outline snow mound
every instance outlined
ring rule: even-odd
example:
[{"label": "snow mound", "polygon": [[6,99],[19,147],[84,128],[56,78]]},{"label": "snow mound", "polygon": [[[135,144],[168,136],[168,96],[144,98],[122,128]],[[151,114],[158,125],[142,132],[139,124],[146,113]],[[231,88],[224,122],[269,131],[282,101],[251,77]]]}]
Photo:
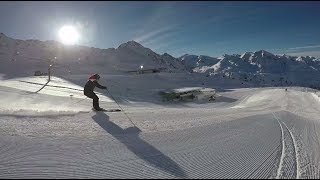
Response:
[{"label": "snow mound", "polygon": [[[69,83],[60,83],[61,86],[67,87],[63,93],[56,87],[52,87],[51,93],[42,93],[42,90],[37,93],[34,91],[39,89],[42,85],[34,84],[40,82],[41,79],[36,80],[31,78],[8,80],[1,81],[0,91],[0,95],[1,101],[6,103],[0,103],[0,114],[5,115],[21,115],[25,116],[30,115],[36,116],[51,115],[59,115],[74,114],[80,112],[87,111],[88,109],[85,102],[82,106],[81,102],[87,99],[85,97],[82,93],[82,91],[77,91],[71,88],[76,87]],[[80,96],[82,94],[81,98],[75,98],[69,94],[74,94]],[[52,79],[53,83],[54,83],[56,79]],[[24,83],[26,82],[33,82],[31,83]],[[45,87],[45,89],[49,87]],[[78,94],[74,93],[77,92]]]},{"label": "snow mound", "polygon": [[56,115],[73,114],[86,111],[88,108],[81,106],[76,102],[80,100],[69,100],[64,98],[60,98],[56,97],[55,100],[49,97],[46,98],[45,95],[38,97],[34,95],[30,95],[24,94],[18,95],[7,93],[6,96],[1,95],[3,100],[7,103],[0,104],[0,114],[7,114],[22,115],[26,116],[31,115],[35,116],[50,115]]},{"label": "snow mound", "polygon": [[320,102],[320,93],[318,92],[316,93],[311,93],[314,98]]},{"label": "snow mound", "polygon": [[[45,76],[34,76],[36,77],[32,77],[14,78],[9,80],[5,80],[1,81],[1,85],[4,86],[17,89],[18,90],[22,90],[28,92],[30,92],[30,94],[42,94],[46,95],[64,97],[69,99],[82,98],[80,99],[86,98],[83,94],[83,87],[75,84],[71,82],[58,77],[52,76],[50,81],[48,84],[47,77]],[[96,93],[99,95],[101,101],[112,102],[114,101],[100,93]]]},{"label": "snow mound", "polygon": [[267,108],[272,105],[278,105],[281,103],[281,99],[283,96],[285,92],[283,89],[269,89],[256,93],[252,95],[249,95],[244,98],[238,103],[234,106],[230,108],[239,108],[258,107],[262,107]]},{"label": "snow mound", "polygon": [[59,110],[53,109],[55,110],[35,109],[32,110],[28,109],[12,109],[2,110],[1,108],[0,113],[3,116],[16,116],[25,117],[29,116],[38,117],[42,117],[59,116],[63,116],[74,115],[80,113],[85,113],[90,111],[81,110],[81,111],[73,109],[65,110]]}]

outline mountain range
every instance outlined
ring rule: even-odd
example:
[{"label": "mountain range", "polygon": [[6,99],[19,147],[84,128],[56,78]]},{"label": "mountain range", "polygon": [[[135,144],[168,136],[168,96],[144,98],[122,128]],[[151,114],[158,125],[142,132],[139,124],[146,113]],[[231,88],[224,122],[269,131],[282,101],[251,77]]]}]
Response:
[{"label": "mountain range", "polygon": [[[61,43],[55,41],[21,40],[11,38],[0,32],[0,74],[4,74],[8,78],[18,76],[24,76],[33,75],[34,71],[47,71],[49,64],[52,64],[54,73],[59,74],[92,74],[91,69],[94,68],[96,73],[107,74],[122,74],[134,70],[138,70],[142,67],[145,69],[163,68],[165,72],[170,72],[174,73],[181,72],[195,73],[204,75],[208,78],[225,78],[234,79],[260,86],[267,85],[285,86],[294,85],[314,87],[319,87],[320,78],[320,60],[314,57],[308,56],[304,57],[302,56],[276,55],[264,50],[253,52],[246,52],[241,55],[237,54],[230,55],[225,54],[220,57],[212,57],[204,55],[192,55],[186,54],[178,58],[176,58],[167,53],[160,55],[149,49],[134,41],[129,41],[116,48],[102,49],[77,45],[71,46],[66,46]],[[11,71],[15,68],[15,72]]]}]

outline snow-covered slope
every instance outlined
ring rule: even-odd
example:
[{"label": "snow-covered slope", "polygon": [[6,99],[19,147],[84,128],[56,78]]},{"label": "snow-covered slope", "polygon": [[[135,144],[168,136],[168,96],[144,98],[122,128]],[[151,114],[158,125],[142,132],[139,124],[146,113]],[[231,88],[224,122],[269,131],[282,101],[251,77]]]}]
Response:
[{"label": "snow-covered slope", "polygon": [[187,69],[191,70],[197,67],[206,66],[210,66],[217,63],[219,60],[220,59],[209,57],[210,56],[199,55],[201,56],[191,55],[185,54],[179,58],[183,63],[186,67]]},{"label": "snow-covered slope", "polygon": [[[116,50],[115,56],[112,57],[118,61],[114,60],[115,64],[120,63],[119,66],[122,66],[124,71],[125,70],[129,69],[134,70],[140,68],[140,64],[141,66],[142,64],[145,69],[156,68],[166,68],[170,71],[172,71],[176,72],[180,70],[184,70],[184,67],[180,61],[166,53],[162,55],[159,55],[148,48],[146,48],[134,41],[130,41],[128,42],[120,45]],[[130,68],[129,65],[134,65]]]},{"label": "snow-covered slope", "polygon": [[[177,77],[175,73],[146,74],[138,76],[122,75],[106,76],[108,82],[112,82],[109,90],[113,96],[102,90],[98,94],[103,108],[119,108],[113,97],[117,99],[124,111],[116,113],[90,112],[92,100],[82,95],[81,86],[55,76],[47,85],[45,77],[27,77],[0,81],[0,178],[170,178],[310,178],[320,178],[318,172],[320,165],[318,148],[320,144],[318,140],[320,102],[315,93],[304,92],[297,88],[290,88],[287,92],[283,89],[269,88],[245,89],[231,89],[220,94],[214,102],[200,104],[190,103],[160,104],[150,92],[158,88],[173,87],[187,87],[187,84],[180,84],[185,76]],[[79,75],[68,76],[74,82],[81,82],[83,77]]]},{"label": "snow-covered slope", "polygon": [[[93,68],[97,73],[114,74],[122,74],[128,71],[136,70],[140,69],[141,64],[145,69],[160,68],[165,68],[164,71],[171,72],[183,72],[185,69],[181,62],[177,59],[167,54],[159,55],[149,49],[144,47],[136,42],[132,41],[122,44],[117,48],[102,49],[79,46],[65,46],[60,43],[53,41],[26,40],[26,41],[12,39],[2,34],[0,36],[0,60],[1,62],[0,73],[6,74],[7,77],[26,76],[34,75],[32,74],[38,70],[43,72],[47,72],[49,63],[53,64],[53,71],[56,75],[71,74],[87,74],[96,73],[89,70]],[[14,72],[10,71],[14,68]]]}]

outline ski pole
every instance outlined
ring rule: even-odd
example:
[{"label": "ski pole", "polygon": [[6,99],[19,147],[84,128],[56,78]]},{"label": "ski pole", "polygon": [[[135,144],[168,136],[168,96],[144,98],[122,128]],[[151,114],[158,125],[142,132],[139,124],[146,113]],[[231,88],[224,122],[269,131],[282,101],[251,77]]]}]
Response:
[{"label": "ski pole", "polygon": [[134,126],[135,127],[137,127],[133,122],[131,119],[126,113],[123,109],[115,99],[109,91],[110,90],[106,89],[108,93],[109,95],[110,93],[111,98],[116,102],[119,107],[123,112],[129,120]]}]

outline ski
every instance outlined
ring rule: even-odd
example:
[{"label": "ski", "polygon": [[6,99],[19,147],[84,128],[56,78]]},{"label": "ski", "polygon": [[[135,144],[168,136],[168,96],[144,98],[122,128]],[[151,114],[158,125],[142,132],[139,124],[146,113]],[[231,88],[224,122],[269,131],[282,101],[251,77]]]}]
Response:
[{"label": "ski", "polygon": [[107,112],[118,112],[122,110],[119,109],[104,109],[102,108],[101,110],[97,110],[93,108],[92,109],[93,111],[100,112],[98,111]]}]

